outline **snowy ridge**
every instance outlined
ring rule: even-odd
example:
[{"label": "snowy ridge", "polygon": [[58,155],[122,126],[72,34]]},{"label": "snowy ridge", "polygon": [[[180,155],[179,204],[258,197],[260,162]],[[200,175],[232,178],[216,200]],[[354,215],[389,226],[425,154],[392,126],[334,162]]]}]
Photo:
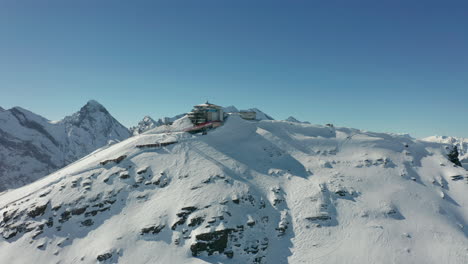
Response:
[{"label": "snowy ridge", "polygon": [[295,123],[299,123],[310,124],[310,122],[306,121],[303,122],[298,120],[292,116],[290,116],[286,119],[284,120],[286,121]]},{"label": "snowy ridge", "polygon": [[187,114],[180,114],[173,117],[168,117],[160,118],[156,121],[149,116],[145,116],[142,121],[141,121],[135,126],[130,128],[130,132],[131,130],[133,135],[138,135],[155,128],[161,126],[166,126],[171,124],[175,121],[185,116]]},{"label": "snowy ridge", "polygon": [[[175,128],[170,126],[173,122],[183,117],[187,114],[183,113],[185,114],[180,114],[172,117],[168,117],[160,118],[156,121],[149,116],[145,116],[137,125],[130,128],[132,135],[137,135],[142,134],[150,130],[154,129],[158,127],[162,127],[159,131],[173,130]],[[271,117],[260,110],[256,108],[251,108],[244,111],[252,111],[256,112],[257,116],[256,120],[275,120]],[[227,107],[223,107],[223,111],[226,113],[237,113],[240,111],[234,106],[229,106]]]},{"label": "snowy ridge", "polygon": [[156,121],[149,116],[145,116],[136,126],[130,128],[130,131],[132,131],[132,134],[135,135],[141,134],[146,131],[147,131],[156,127],[164,124],[161,119],[161,122]]},{"label": "snowy ridge", "polygon": [[[250,109],[242,110],[240,111],[251,111],[256,112],[256,119],[259,120],[274,120],[274,118],[263,112],[257,108],[248,108]],[[230,105],[232,106],[224,107],[223,108],[224,112],[227,113],[238,113],[239,111],[237,107]]]},{"label": "snowy ridge", "polygon": [[460,138],[445,136],[433,136],[422,139],[421,140],[446,144],[457,146],[459,153],[459,159],[461,162],[464,168],[468,170],[468,139],[464,138]]},{"label": "snowy ridge", "polygon": [[256,108],[251,108],[246,111],[252,111],[256,112],[256,119],[259,120],[274,120],[274,118],[268,115],[260,110]]},{"label": "snowy ridge", "polygon": [[50,121],[23,108],[17,107],[0,112],[0,191],[10,188],[15,188],[31,182],[56,170],[78,159],[99,148],[125,139],[130,136],[129,131],[110,115],[104,107],[95,101],[89,101],[80,111],[59,121]]},{"label": "snowy ridge", "polygon": [[[0,195],[0,263],[276,263],[467,263],[468,209],[466,171],[453,165],[446,159],[444,145],[412,139],[404,136],[367,132],[354,129],[326,127],[281,121],[247,121],[231,115],[224,125],[203,136],[172,131],[160,132],[157,128],[91,154],[77,162],[32,184]],[[135,146],[151,145],[167,142],[168,146],[140,148]]]}]

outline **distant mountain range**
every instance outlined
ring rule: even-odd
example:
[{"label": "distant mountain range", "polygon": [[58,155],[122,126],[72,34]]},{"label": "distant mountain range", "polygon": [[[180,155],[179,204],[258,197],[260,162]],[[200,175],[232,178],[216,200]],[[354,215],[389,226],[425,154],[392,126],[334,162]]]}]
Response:
[{"label": "distant mountain range", "polygon": [[132,133],[132,135],[138,135],[143,133],[147,131],[163,125],[167,125],[172,123],[176,120],[186,115],[184,114],[180,114],[173,117],[169,117],[159,118],[157,121],[152,118],[149,116],[145,116],[137,125],[130,128],[130,130]]},{"label": "distant mountain range", "polygon": [[95,101],[90,101],[77,112],[59,121],[51,121],[20,107],[14,107],[8,110],[0,109],[0,191],[21,186],[36,180],[61,168],[83,157],[99,148],[121,141],[131,136],[130,131],[116,120],[102,105]]},{"label": "distant mountain range", "polygon": [[[128,129],[120,123],[97,101],[91,100],[74,114],[66,117],[59,121],[51,121],[24,108],[16,107],[6,110],[0,107],[0,192],[9,189],[13,189],[32,182],[57,170],[89,154],[98,149],[126,139],[134,135],[138,135],[164,125],[171,124],[176,120],[184,117],[185,113],[170,117],[164,117],[156,120],[146,115],[137,125]],[[258,120],[272,120],[274,118],[253,107],[250,111],[256,111]],[[226,112],[239,112],[235,106],[226,107]]]},{"label": "distant mountain range", "polygon": [[[0,192],[9,189],[13,189],[32,182],[61,168],[89,154],[98,149],[126,139],[152,130],[161,127],[158,131],[164,131],[171,128],[162,126],[171,124],[186,115],[184,113],[171,117],[164,117],[156,120],[146,115],[137,125],[128,129],[120,123],[98,102],[91,100],[76,113],[59,121],[51,121],[20,107],[16,107],[6,110],[0,107]],[[462,163],[468,164],[468,139],[433,136],[422,140],[454,145],[458,146]],[[256,112],[257,120],[275,120],[271,116],[256,108],[245,109]],[[240,111],[234,106],[223,107],[226,113],[235,113]],[[309,122],[302,122],[291,116],[284,121],[295,123],[310,124]]]}]

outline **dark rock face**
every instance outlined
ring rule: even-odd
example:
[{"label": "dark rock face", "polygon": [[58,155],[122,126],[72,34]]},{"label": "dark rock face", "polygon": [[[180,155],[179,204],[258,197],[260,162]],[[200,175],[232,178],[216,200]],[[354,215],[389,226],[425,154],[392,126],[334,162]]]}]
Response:
[{"label": "dark rock face", "polygon": [[[7,209],[1,212],[2,217],[0,223],[0,235],[5,239],[10,239],[16,237],[24,237],[25,234],[31,232],[30,238],[35,239],[45,232],[44,231],[53,227],[57,232],[61,232],[63,225],[69,224],[74,225],[78,224],[77,228],[73,229],[83,228],[85,232],[89,231],[88,227],[101,223],[92,217],[104,211],[110,210],[112,204],[116,203],[116,196],[121,190],[107,192],[106,195],[99,193],[87,199],[85,196],[79,196],[67,203],[62,203],[55,205],[49,200],[44,199],[44,193],[51,193],[47,191],[42,193],[38,193],[36,198],[40,198],[40,201],[31,201],[31,197],[23,199],[21,203],[30,201],[30,205],[25,206],[21,209]],[[13,203],[6,207],[15,206],[19,204]],[[52,209],[48,210],[49,206]]]},{"label": "dark rock face", "polygon": [[65,211],[61,214],[61,218],[58,221],[61,223],[63,223],[67,221],[71,218],[71,212],[69,211]]},{"label": "dark rock face", "polygon": [[145,168],[137,171],[137,174],[140,175],[147,172],[148,168],[148,167]]},{"label": "dark rock face", "polygon": [[105,254],[98,255],[97,258],[98,261],[101,262],[111,258],[112,257],[112,253],[103,253]]},{"label": "dark rock face", "polygon": [[172,225],[171,229],[174,230],[176,229],[178,225],[184,225],[189,215],[193,212],[197,210],[197,207],[189,206],[191,207],[185,207],[181,209],[181,212],[177,213],[177,215],[179,218],[179,220],[175,223]]},{"label": "dark rock face", "polygon": [[147,234],[157,234],[161,232],[165,227],[165,225],[154,225],[156,226],[147,227],[142,229],[140,234],[142,235]]},{"label": "dark rock face", "polygon": [[86,211],[87,207],[86,205],[85,207],[77,208],[71,210],[72,215],[80,215],[84,213]]},{"label": "dark rock face", "polygon": [[339,190],[335,192],[336,194],[343,197],[347,195],[347,192],[343,190]]},{"label": "dark rock face", "polygon": [[191,219],[189,224],[188,225],[189,227],[193,227],[198,226],[203,223],[204,219],[203,217],[196,217]]},{"label": "dark rock face", "polygon": [[310,217],[305,218],[310,221],[326,221],[331,219],[332,218],[328,215],[327,215],[323,214],[325,215],[321,215]]},{"label": "dark rock face", "polygon": [[101,162],[100,164],[103,165],[105,165],[112,162],[118,164],[127,157],[125,156],[127,155],[122,155],[115,159],[106,160]]},{"label": "dark rock face", "polygon": [[34,207],[31,211],[28,211],[27,215],[33,218],[38,216],[43,215],[48,205],[48,203],[45,204],[40,206],[38,206]]},{"label": "dark rock face", "polygon": [[449,160],[450,161],[456,165],[461,167],[462,165],[459,159],[459,155],[458,148],[457,146],[454,146],[452,150],[447,154],[447,156]]},{"label": "dark rock face", "polygon": [[87,219],[84,221],[80,223],[84,226],[92,226],[94,223],[95,222],[91,219]]},{"label": "dark rock face", "polygon": [[[199,256],[202,252],[206,251],[210,256],[215,252],[223,253],[227,246],[228,242],[228,235],[234,231],[234,229],[225,229],[223,230],[215,231],[213,232],[200,234],[196,236],[197,242],[192,244],[190,248],[193,256]],[[232,257],[234,253],[231,251],[227,254]]]}]

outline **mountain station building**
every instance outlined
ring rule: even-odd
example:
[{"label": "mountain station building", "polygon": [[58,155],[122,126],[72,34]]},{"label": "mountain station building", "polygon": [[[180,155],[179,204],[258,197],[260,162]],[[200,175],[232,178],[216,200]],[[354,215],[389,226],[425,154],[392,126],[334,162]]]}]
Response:
[{"label": "mountain station building", "polygon": [[224,120],[224,112],[222,107],[214,104],[212,104],[207,101],[207,102],[203,104],[195,105],[192,111],[188,113],[188,116],[194,125],[199,125],[211,122],[223,122]]}]

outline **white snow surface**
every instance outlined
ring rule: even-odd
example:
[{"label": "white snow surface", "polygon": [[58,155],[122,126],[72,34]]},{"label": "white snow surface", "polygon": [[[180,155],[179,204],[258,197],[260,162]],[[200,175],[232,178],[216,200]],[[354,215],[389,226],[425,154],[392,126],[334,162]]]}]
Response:
[{"label": "white snow surface", "polygon": [[16,107],[0,112],[0,191],[10,188],[15,188],[31,182],[71,163],[97,149],[128,138],[130,134],[128,130],[110,115],[106,109],[96,101],[91,100],[78,112],[59,121],[51,121],[20,107]]},{"label": "white snow surface", "polygon": [[[0,263],[357,263],[468,263],[468,186],[464,169],[454,166],[446,159],[444,145],[395,135],[280,121],[246,121],[232,114],[222,126],[203,135],[192,135],[182,132],[152,130],[93,153],[61,170],[26,186],[0,195]],[[174,141],[178,143],[160,147],[137,148],[141,145]],[[99,163],[123,156],[120,162]]]}]

